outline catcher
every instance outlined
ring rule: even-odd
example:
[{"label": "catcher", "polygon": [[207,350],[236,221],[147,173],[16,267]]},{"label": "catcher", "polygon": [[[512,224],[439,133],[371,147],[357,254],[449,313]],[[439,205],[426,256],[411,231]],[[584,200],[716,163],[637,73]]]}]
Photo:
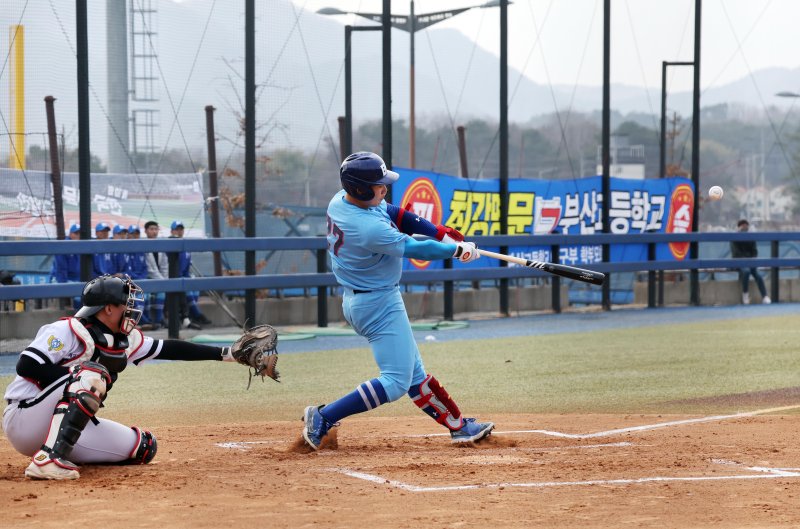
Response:
[{"label": "catcher", "polygon": [[105,275],[89,281],[84,287],[81,298],[82,306],[73,317],[67,317],[41,327],[32,343],[20,354],[16,367],[17,376],[8,386],[5,395],[7,406],[3,414],[3,430],[15,450],[32,458],[24,474],[34,479],[68,480],[80,478],[78,464],[147,464],[155,457],[157,450],[156,438],[152,433],[136,426],[130,427],[96,416],[108,392],[117,381],[119,374],[129,365],[137,366],[148,360],[203,360],[236,361],[249,366],[256,374],[278,380],[277,363],[277,334],[272,327],[265,325],[249,330],[230,347],[215,347],[178,340],[159,340],[144,336],[138,328],[143,298],[143,291],[126,275]]}]

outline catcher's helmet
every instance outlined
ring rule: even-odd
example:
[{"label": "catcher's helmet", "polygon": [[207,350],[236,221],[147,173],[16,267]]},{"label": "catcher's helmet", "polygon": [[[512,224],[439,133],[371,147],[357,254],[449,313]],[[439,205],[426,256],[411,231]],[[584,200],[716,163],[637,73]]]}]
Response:
[{"label": "catcher's helmet", "polygon": [[82,307],[75,313],[75,317],[88,317],[95,314],[109,304],[127,306],[120,325],[120,331],[128,335],[138,323],[142,315],[142,308],[144,300],[143,291],[126,275],[104,275],[91,280],[85,285],[81,296]]},{"label": "catcher's helmet", "polygon": [[399,179],[399,173],[388,170],[382,158],[376,154],[369,152],[358,152],[347,156],[340,167],[340,178],[343,189],[353,197],[359,200],[368,201],[375,197],[371,185],[381,184],[390,185]]}]

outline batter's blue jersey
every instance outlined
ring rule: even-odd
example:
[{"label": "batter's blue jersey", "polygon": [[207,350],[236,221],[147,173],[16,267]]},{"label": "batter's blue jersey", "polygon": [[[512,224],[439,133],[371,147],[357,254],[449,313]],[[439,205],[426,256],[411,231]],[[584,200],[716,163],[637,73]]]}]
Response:
[{"label": "batter's blue jersey", "polygon": [[345,197],[346,193],[343,189],[333,197],[329,204],[327,211],[328,232],[327,237],[333,272],[341,285],[357,290],[376,290],[394,287],[399,281],[402,271],[402,258],[408,236],[397,229],[390,219],[385,200],[379,206],[363,209],[346,201]]}]

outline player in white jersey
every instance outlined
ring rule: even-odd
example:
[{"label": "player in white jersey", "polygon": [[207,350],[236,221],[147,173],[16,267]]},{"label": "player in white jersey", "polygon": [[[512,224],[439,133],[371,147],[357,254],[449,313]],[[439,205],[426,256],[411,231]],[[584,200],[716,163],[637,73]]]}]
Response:
[{"label": "player in white jersey", "polygon": [[157,444],[154,434],[135,426],[130,427],[95,416],[112,385],[116,384],[118,375],[129,365],[137,366],[148,360],[232,360],[229,347],[214,347],[177,340],[157,340],[144,336],[136,326],[140,319],[143,296],[142,290],[127,276],[105,275],[92,280],[85,285],[81,298],[82,307],[71,317],[42,326],[31,343],[20,355],[16,366],[17,376],[8,386],[4,395],[7,405],[3,413],[3,429],[12,446],[21,453],[32,457],[24,475],[34,479],[66,480],[79,478],[78,464],[105,463],[148,464],[156,454]]},{"label": "player in white jersey", "polygon": [[[360,335],[368,339],[376,362],[380,370],[380,375],[359,385],[354,391],[327,405],[305,407],[303,437],[310,447],[317,450],[331,427],[347,416],[367,411],[407,394],[424,412],[449,429],[453,443],[478,441],[490,435],[495,424],[462,417],[460,410],[435,377],[426,373],[412,330],[398,285],[402,270],[402,258],[432,260],[454,257],[465,263],[479,258],[475,243],[465,242],[459,231],[443,226],[438,226],[399,207],[386,203],[387,186],[396,181],[400,175],[387,169],[383,160],[374,153],[360,152],[348,156],[341,165],[340,176],[343,189],[334,196],[328,207],[328,246],[333,272],[344,291],[342,304],[345,318]],[[412,234],[427,235],[433,239],[416,240]]]}]

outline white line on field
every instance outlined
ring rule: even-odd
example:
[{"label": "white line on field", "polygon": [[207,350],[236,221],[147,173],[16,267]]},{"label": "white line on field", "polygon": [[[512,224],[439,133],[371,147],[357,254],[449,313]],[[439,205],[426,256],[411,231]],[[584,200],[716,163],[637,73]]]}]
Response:
[{"label": "white line on field", "polygon": [[[611,436],[619,434],[656,429],[680,425],[710,422],[749,417],[764,414],[790,410],[800,408],[800,404],[782,407],[765,409],[726,415],[719,415],[665,422],[610,430],[591,433],[577,434],[538,429],[530,430],[493,431],[491,435],[502,435],[536,433],[550,436],[575,439],[584,439]],[[450,433],[435,433],[433,434],[420,434],[406,435],[397,437],[429,437],[448,436]]]},{"label": "white line on field", "polygon": [[334,468],[329,470],[355,478],[412,492],[437,492],[495,488],[517,487],[522,488],[541,488],[594,485],[623,485],[656,482],[682,482],[705,481],[740,480],[787,478],[800,477],[800,472],[788,472],[784,469],[777,469],[762,467],[744,467],[749,470],[761,473],[753,474],[722,476],[694,476],[678,477],[660,476],[624,479],[612,479],[602,480],[531,482],[523,483],[492,483],[427,487],[413,485],[375,475],[344,468]]},{"label": "white line on field", "polygon": [[[800,408],[800,404],[794,405],[743,412],[727,415],[719,415],[644,425],[583,434],[574,434],[540,429],[526,430],[493,431],[491,435],[528,434],[534,433],[563,438],[582,439],[603,437],[632,432],[651,430],[668,427],[741,418],[796,409]],[[279,444],[281,441],[271,440],[247,441],[215,443],[218,447],[241,450],[250,450],[247,445],[258,444]],[[396,435],[391,437],[404,438],[423,438],[449,436],[449,433],[430,433],[426,434]]]}]

